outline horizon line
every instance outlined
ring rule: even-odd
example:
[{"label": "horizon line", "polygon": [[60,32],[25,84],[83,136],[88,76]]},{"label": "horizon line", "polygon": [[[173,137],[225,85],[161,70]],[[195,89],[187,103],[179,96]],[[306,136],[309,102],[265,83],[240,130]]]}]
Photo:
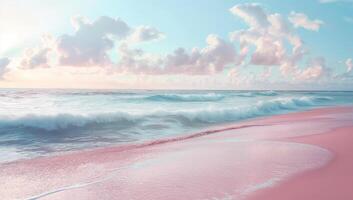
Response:
[{"label": "horizon line", "polygon": [[280,91],[303,92],[353,92],[353,90],[331,90],[311,89],[313,90],[307,89],[181,89],[183,88],[175,89],[140,89],[134,88],[136,89],[130,88],[131,89],[123,88],[117,89],[109,88],[43,88],[27,87],[29,88],[23,87],[0,87],[0,90],[8,90],[15,89],[27,90],[25,89],[32,90],[83,90],[119,90],[126,91],[130,90],[139,91]]}]

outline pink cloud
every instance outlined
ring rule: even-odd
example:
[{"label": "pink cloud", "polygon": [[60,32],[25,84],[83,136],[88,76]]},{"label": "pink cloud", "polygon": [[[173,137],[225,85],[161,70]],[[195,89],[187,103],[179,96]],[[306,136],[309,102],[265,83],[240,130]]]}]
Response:
[{"label": "pink cloud", "polygon": [[310,20],[305,14],[301,13],[293,12],[293,11],[290,13],[289,20],[294,26],[295,27],[301,27],[308,30],[317,31],[321,28],[319,27],[324,24],[323,21],[319,20]]},{"label": "pink cloud", "polygon": [[51,67],[49,65],[48,55],[51,50],[50,48],[35,48],[31,49],[28,49],[26,50],[24,55],[21,60],[19,68],[24,69],[43,68],[47,68]]},{"label": "pink cloud", "polygon": [[[283,74],[287,74],[292,71],[297,62],[301,60],[306,51],[301,38],[295,33],[290,23],[281,15],[277,13],[269,14],[263,8],[257,4],[241,4],[232,8],[231,12],[235,15],[241,18],[249,25],[249,29],[235,31],[230,35],[232,42],[239,42],[241,49],[250,49],[255,46],[255,50],[252,52],[247,51],[247,55],[250,56],[250,60],[249,64],[253,65],[270,66],[280,66]],[[290,51],[287,49],[289,43]]]},{"label": "pink cloud", "polygon": [[75,30],[74,34],[64,34],[56,38],[44,38],[42,47],[30,49],[26,51],[21,61],[19,68],[26,69],[49,67],[50,60],[48,54],[53,53],[52,59],[56,66],[87,67],[105,67],[114,65],[108,53],[115,48],[117,42],[127,41],[137,43],[160,39],[165,35],[153,27],[147,26],[140,26],[136,28],[132,28],[125,22],[120,19],[116,19],[104,16],[99,18],[95,21],[91,22],[86,18],[79,16],[74,16],[71,21]]},{"label": "pink cloud", "polygon": [[297,69],[295,74],[295,78],[299,80],[317,80],[329,76],[331,72],[329,68],[326,65],[325,59],[320,57],[318,58],[316,58],[309,61],[308,66],[304,69]]},{"label": "pink cloud", "polygon": [[212,74],[223,71],[227,65],[236,63],[237,55],[235,48],[231,43],[227,42],[215,35],[209,35],[206,39],[206,47],[200,49],[198,48],[193,48],[190,52],[183,48],[178,48],[172,53],[162,56],[153,57],[138,49],[129,49],[126,44],[119,48],[119,52],[121,56],[121,60],[118,64],[118,68],[123,71],[138,73],[157,74],[187,74],[191,75]]},{"label": "pink cloud", "polygon": [[[246,3],[237,5],[231,9],[231,12],[242,19],[248,24],[249,28],[244,30],[239,30],[231,33],[230,37],[233,42],[239,42],[241,49],[247,49],[247,54],[250,58],[248,64],[258,66],[265,66],[267,68],[261,76],[262,78],[271,76],[271,69],[266,66],[279,66],[279,69],[284,76],[294,80],[301,81],[317,80],[330,76],[330,70],[326,65],[324,58],[317,58],[309,60],[308,65],[302,68],[298,67],[298,63],[303,60],[304,56],[308,55],[308,52],[300,36],[295,32],[295,28],[300,26],[312,30],[318,30],[323,23],[318,20],[309,20],[307,16],[301,13],[291,13],[288,22],[288,19],[277,13],[269,13],[258,4]],[[252,47],[254,47],[254,51],[249,51]]]},{"label": "pink cloud", "polygon": [[[255,78],[268,79],[276,69],[271,66],[277,66],[283,76],[291,80],[317,80],[324,76],[329,71],[324,62],[315,59],[302,69],[298,65],[308,53],[301,38],[296,32],[295,26],[304,26],[302,21],[298,25],[290,23],[291,17],[302,17],[302,13],[292,13],[290,19],[278,13],[270,13],[258,4],[247,3],[237,5],[230,9],[231,13],[243,20],[249,27],[245,29],[234,31],[230,36],[230,41],[221,38],[213,33],[207,36],[205,46],[188,49],[181,47],[171,52],[163,54],[152,54],[136,47],[136,43],[159,40],[165,35],[154,27],[146,26],[132,27],[122,20],[108,17],[101,17],[92,22],[82,17],[72,17],[72,23],[75,29],[74,34],[65,34],[53,39],[47,40],[43,47],[29,50],[21,60],[20,68],[27,69],[42,67],[49,67],[51,62],[56,64],[52,66],[91,67],[99,67],[110,72],[155,75],[200,75],[221,74],[224,70],[237,71],[237,80],[255,80]],[[244,79],[240,79],[238,69],[246,65],[261,66],[265,67],[262,75]],[[115,62],[111,60],[109,53],[117,50],[119,60]],[[305,23],[315,22],[305,18]]]}]

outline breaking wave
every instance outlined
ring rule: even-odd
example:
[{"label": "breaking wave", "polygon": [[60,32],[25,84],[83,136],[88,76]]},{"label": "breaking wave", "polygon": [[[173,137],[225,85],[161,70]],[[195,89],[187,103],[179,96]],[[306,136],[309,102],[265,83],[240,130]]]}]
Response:
[{"label": "breaking wave", "polygon": [[265,96],[274,96],[278,95],[278,93],[274,91],[261,91],[257,92],[252,92],[256,95]]},{"label": "breaking wave", "polygon": [[256,92],[242,92],[244,93],[239,92],[235,93],[219,94],[215,93],[201,94],[164,94],[150,95],[144,98],[146,100],[152,101],[181,102],[199,102],[216,101],[220,101],[226,98],[237,97],[246,97],[267,96],[274,96],[278,95],[278,93],[274,91],[258,91]]},{"label": "breaking wave", "polygon": [[149,96],[144,99],[146,99],[152,101],[181,101],[190,102],[197,101],[195,102],[202,101],[200,102],[209,101],[218,101],[222,100],[227,96],[220,94],[210,93],[208,94],[162,94]]},{"label": "breaking wave", "polygon": [[[208,124],[230,122],[254,117],[275,114],[290,110],[299,110],[306,107],[318,105],[332,99],[328,97],[301,96],[303,97],[286,97],[276,98],[269,100],[265,100],[259,101],[252,105],[235,107],[207,107],[203,109],[183,110],[176,110],[172,111],[160,110],[150,111],[143,114],[133,114],[125,112],[98,113],[84,114],[61,113],[50,115],[29,114],[21,116],[8,116],[4,115],[0,116],[0,128],[9,127],[18,127],[39,129],[48,131],[52,131],[66,129],[76,127],[76,128],[85,127],[92,125],[119,124],[126,126],[136,126],[145,121],[153,122],[157,124],[166,122],[178,124],[182,126],[191,126],[195,124]],[[202,97],[192,96],[193,97],[184,96],[183,99],[196,100]],[[159,95],[158,98],[180,98],[180,96],[163,96]],[[210,96],[206,98],[222,98],[218,96]]]}]

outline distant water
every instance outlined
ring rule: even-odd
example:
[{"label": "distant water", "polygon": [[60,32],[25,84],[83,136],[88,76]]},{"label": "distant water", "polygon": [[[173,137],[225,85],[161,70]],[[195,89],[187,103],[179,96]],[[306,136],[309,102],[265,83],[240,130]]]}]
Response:
[{"label": "distant water", "polygon": [[304,92],[282,91],[165,91],[87,90],[36,90],[2,89],[0,93],[0,163],[24,158],[28,158],[60,152],[127,143],[139,142],[174,136],[204,129],[210,126],[252,118],[328,106],[353,104],[353,92],[318,92],[308,91]]}]

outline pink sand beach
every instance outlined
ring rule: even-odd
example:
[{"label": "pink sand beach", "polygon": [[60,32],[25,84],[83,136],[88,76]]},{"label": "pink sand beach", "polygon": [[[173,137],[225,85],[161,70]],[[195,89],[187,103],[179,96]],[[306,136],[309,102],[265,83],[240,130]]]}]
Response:
[{"label": "pink sand beach", "polygon": [[0,164],[0,189],[1,199],[92,199],[171,200],[190,199],[194,200],[219,199],[281,200],[298,199],[304,200],[353,199],[353,142],[353,107],[334,107],[255,119],[213,128],[207,131],[170,139],[135,145],[128,145],[89,150],[48,157],[43,157]]}]

